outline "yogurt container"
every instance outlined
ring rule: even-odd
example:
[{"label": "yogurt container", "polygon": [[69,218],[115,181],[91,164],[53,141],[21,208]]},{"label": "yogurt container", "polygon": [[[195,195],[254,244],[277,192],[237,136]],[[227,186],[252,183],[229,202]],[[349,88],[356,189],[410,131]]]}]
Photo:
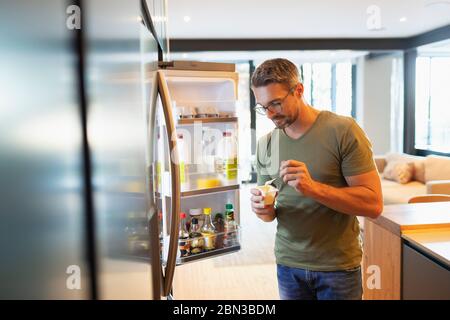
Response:
[{"label": "yogurt container", "polygon": [[279,190],[271,185],[263,185],[261,186],[257,186],[256,188],[261,191],[262,195],[264,198],[264,204],[267,205],[273,205],[278,191]]}]

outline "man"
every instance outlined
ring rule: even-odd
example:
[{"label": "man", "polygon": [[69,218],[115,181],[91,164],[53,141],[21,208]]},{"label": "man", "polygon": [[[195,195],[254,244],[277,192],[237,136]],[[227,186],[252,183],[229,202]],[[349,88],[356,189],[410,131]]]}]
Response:
[{"label": "man", "polygon": [[304,87],[299,81],[298,70],[294,64],[284,59],[274,59],[263,62],[255,71],[252,77],[252,88],[257,102],[256,111],[264,114],[275,123],[276,128],[257,142],[257,166],[258,186],[272,179],[279,192],[274,205],[265,206],[261,192],[257,189],[251,189],[252,209],[262,221],[270,222],[276,218],[278,222],[275,247],[279,293],[281,299],[362,299],[361,260],[362,255],[359,224],[356,216],[378,217],[383,209],[382,194],[380,180],[374,163],[371,145],[363,131],[352,118],[337,115],[328,111],[320,111],[307,104],[304,98]]}]

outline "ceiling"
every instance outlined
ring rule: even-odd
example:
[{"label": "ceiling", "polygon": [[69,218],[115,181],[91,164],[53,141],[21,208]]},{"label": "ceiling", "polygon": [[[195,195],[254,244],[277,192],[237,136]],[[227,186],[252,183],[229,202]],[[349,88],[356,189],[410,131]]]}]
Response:
[{"label": "ceiling", "polygon": [[[450,0],[275,0],[166,0],[168,8],[168,32],[170,39],[189,39],[226,38],[230,39],[261,38],[364,38],[408,37],[450,24]],[[65,20],[69,16],[65,11],[67,6],[55,0],[41,0],[37,3],[12,0],[2,0],[0,6],[0,21],[8,27],[0,29],[0,36],[14,40],[19,35],[36,40],[43,38],[62,37],[66,36]],[[140,24],[139,19],[139,0],[90,0],[85,3],[82,20],[82,24],[86,23],[90,33],[94,38],[105,39],[138,39]],[[375,13],[367,14],[367,9],[376,4],[380,15],[380,29],[370,30],[367,25],[367,21],[374,21]],[[191,17],[189,22],[184,21],[185,16]],[[399,21],[404,17],[406,21]]]},{"label": "ceiling", "polygon": [[[410,37],[440,27],[450,24],[450,0],[308,0],[168,0],[168,33],[170,39],[193,38],[295,38],[367,38]],[[185,22],[185,17],[189,17],[191,21]]]},{"label": "ceiling", "polygon": [[232,62],[253,60],[256,65],[267,59],[283,57],[299,63],[308,62],[335,62],[351,60],[369,54],[365,51],[339,50],[325,50],[303,51],[294,50],[290,51],[273,51],[238,51],[216,52],[196,52],[182,53],[178,52],[170,54],[170,59],[177,60],[219,61],[228,61]]}]

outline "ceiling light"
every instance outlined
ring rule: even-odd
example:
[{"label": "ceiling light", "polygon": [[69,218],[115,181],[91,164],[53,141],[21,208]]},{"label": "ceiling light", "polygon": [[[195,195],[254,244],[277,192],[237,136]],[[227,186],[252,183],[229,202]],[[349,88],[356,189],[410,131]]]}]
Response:
[{"label": "ceiling light", "polygon": [[408,19],[406,17],[402,17],[399,19],[400,22],[404,22]]},{"label": "ceiling light", "polygon": [[187,23],[190,22],[191,18],[190,16],[189,16],[184,16],[183,20],[185,20],[183,21]]}]

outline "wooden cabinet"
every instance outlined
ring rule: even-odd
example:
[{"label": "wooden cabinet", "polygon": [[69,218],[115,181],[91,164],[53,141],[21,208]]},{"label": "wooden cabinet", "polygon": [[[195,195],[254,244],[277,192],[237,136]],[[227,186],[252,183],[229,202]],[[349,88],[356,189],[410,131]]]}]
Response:
[{"label": "wooden cabinet", "polygon": [[[366,219],[365,222],[364,233],[363,264],[365,271],[363,275],[364,300],[399,300],[401,295],[400,281],[401,269],[401,238],[380,226]],[[379,267],[380,284],[379,288],[368,286],[368,281],[372,282],[370,277],[377,276],[374,272],[377,272],[376,268],[371,268],[371,266]],[[371,270],[375,270],[368,273]]]}]

